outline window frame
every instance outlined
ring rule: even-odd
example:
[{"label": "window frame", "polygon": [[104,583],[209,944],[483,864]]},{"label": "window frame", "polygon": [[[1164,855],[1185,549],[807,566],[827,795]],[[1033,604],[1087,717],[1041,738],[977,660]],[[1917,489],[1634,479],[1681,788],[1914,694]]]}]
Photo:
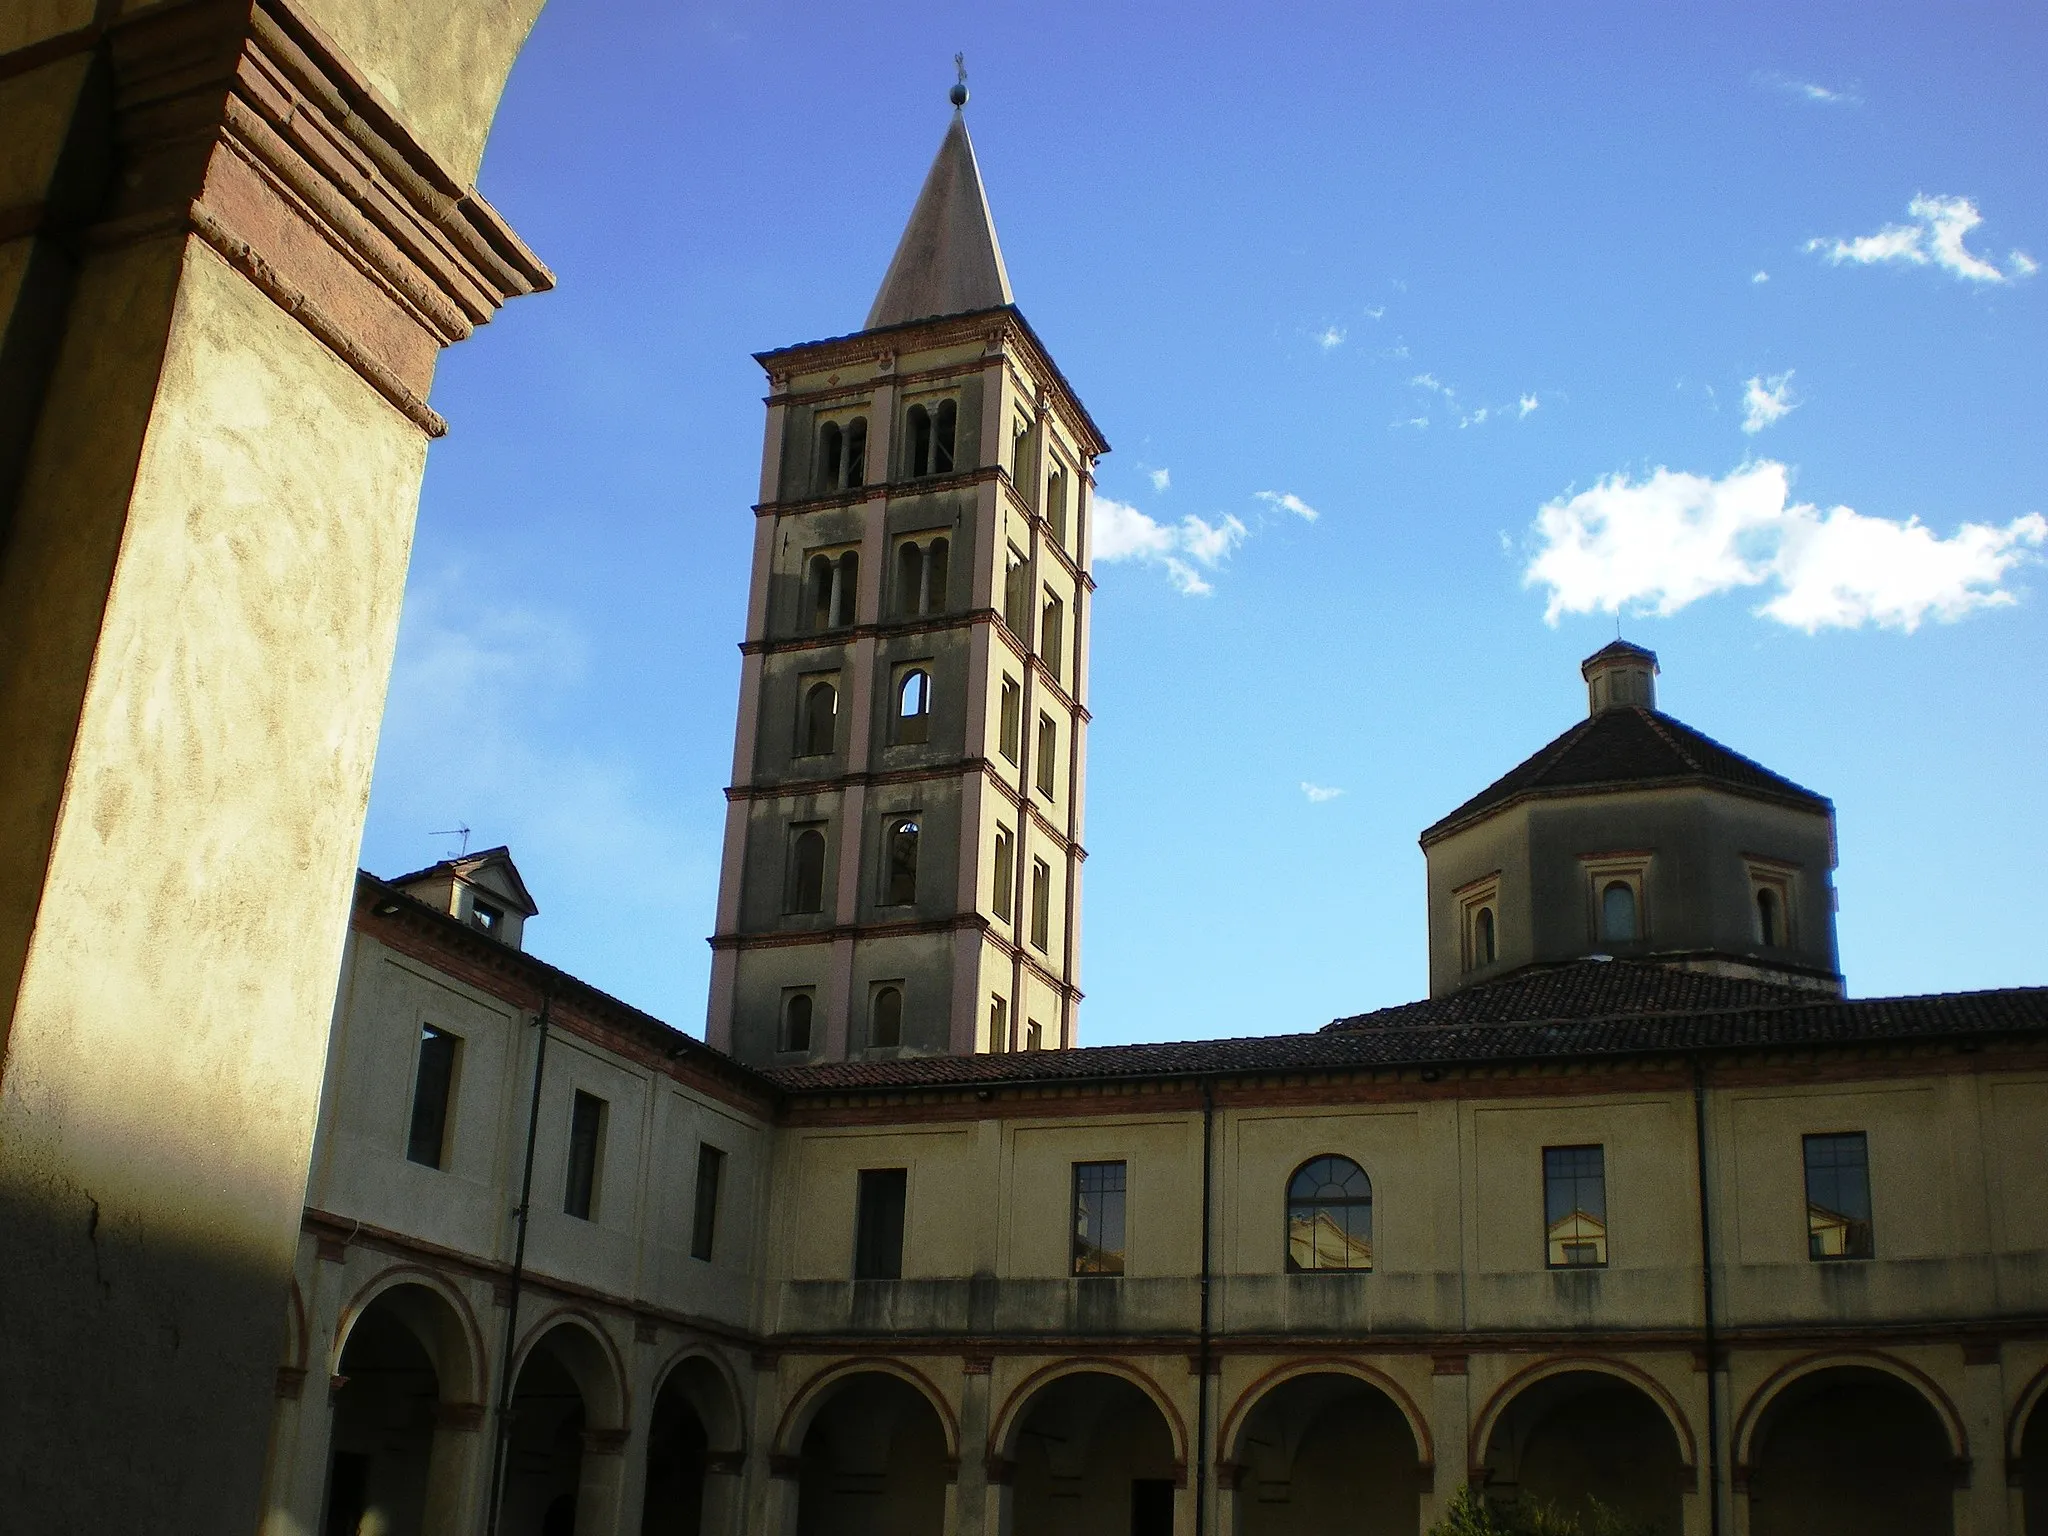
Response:
[{"label": "window frame", "polygon": [[[882,854],[880,864],[882,883],[877,904],[884,907],[903,907],[916,905],[922,838],[922,813],[915,811],[894,811],[883,817]],[[903,875],[898,859],[899,837],[908,830],[910,853],[908,861],[907,888],[899,887],[899,876]]]},{"label": "window frame", "polygon": [[580,1088],[572,1090],[570,1127],[565,1152],[563,1214],[595,1224],[600,1218],[604,1155],[610,1103],[600,1096]]},{"label": "window frame", "polygon": [[[904,662],[895,669],[890,698],[890,744],[900,746],[922,746],[930,744],[935,686],[931,659]],[[907,714],[905,710],[913,684],[922,679],[919,701],[922,708]]]},{"label": "window frame", "polygon": [[852,1277],[856,1282],[901,1280],[903,1272],[903,1255],[908,1203],[908,1170],[907,1166],[857,1169],[854,1251],[852,1257]]},{"label": "window frame", "polygon": [[[1652,943],[1655,930],[1652,908],[1647,898],[1652,855],[1644,851],[1581,857],[1580,862],[1586,884],[1587,917],[1589,940],[1596,946],[1618,945],[1632,949]],[[1611,938],[1607,931],[1604,902],[1608,887],[1617,884],[1627,886],[1633,898],[1635,932],[1628,938]]]},{"label": "window frame", "polygon": [[1022,751],[1022,684],[1016,679],[1003,672],[998,693],[998,752],[1014,766],[1021,767]]},{"label": "window frame", "polygon": [[[1453,893],[1458,905],[1460,933],[1460,970],[1467,974],[1500,963],[1500,897],[1501,871],[1497,870],[1457,888]],[[1490,958],[1481,958],[1479,919],[1480,912],[1492,912],[1494,949]]]},{"label": "window frame", "polygon": [[[1072,1168],[1069,1232],[1070,1236],[1070,1276],[1086,1279],[1121,1278],[1127,1273],[1129,1253],[1128,1226],[1128,1163],[1126,1159],[1075,1161]],[[1088,1241],[1089,1211],[1084,1205],[1084,1197],[1102,1202],[1096,1219],[1102,1241]],[[1115,1245],[1108,1242],[1113,1224]],[[1098,1184],[1098,1188],[1084,1188],[1084,1184]]]},{"label": "window frame", "polygon": [[[801,674],[798,681],[795,757],[801,759],[828,757],[836,754],[838,734],[839,672],[833,671]],[[828,690],[833,698],[830,715],[829,742],[820,750],[814,749],[812,702],[819,689]]]},{"label": "window frame", "polygon": [[[1543,1232],[1545,1268],[1556,1271],[1607,1269],[1611,1263],[1611,1223],[1609,1218],[1604,1143],[1577,1143],[1543,1146],[1541,1160],[1543,1191]],[[1574,1189],[1572,1209],[1559,1216],[1551,1215],[1554,1188],[1559,1180],[1569,1180]],[[1594,1153],[1599,1166],[1595,1172],[1569,1168],[1553,1169],[1553,1158]],[[1579,1202],[1585,1181],[1597,1178],[1600,1211],[1588,1211]],[[1567,1220],[1581,1216],[1598,1224],[1596,1233],[1577,1231],[1560,1236],[1557,1229]],[[1575,1255],[1588,1247],[1597,1253],[1597,1258],[1583,1259]]]},{"label": "window frame", "polygon": [[987,1025],[988,1054],[1003,1054],[1009,1050],[1009,1000],[1000,993],[991,993]]},{"label": "window frame", "polygon": [[714,1263],[718,1210],[724,1168],[728,1153],[700,1138],[695,1178],[690,1255],[695,1260]]},{"label": "window frame", "polygon": [[[788,830],[783,916],[818,916],[826,913],[830,891],[831,841],[827,831],[828,822],[793,822]],[[807,907],[800,904],[804,896],[803,873],[800,850],[806,837],[814,833],[819,840],[817,905]]]},{"label": "window frame", "polygon": [[[1807,1216],[1807,1255],[1809,1262],[1824,1264],[1866,1262],[1875,1259],[1874,1226],[1874,1191],[1870,1177],[1869,1138],[1867,1130],[1802,1133],[1802,1186]],[[1860,1218],[1848,1210],[1820,1206],[1815,1197],[1815,1172],[1837,1174],[1852,1167],[1860,1177],[1863,1212]],[[1817,1209],[1839,1219],[1844,1238],[1841,1252],[1824,1252],[1819,1245],[1825,1237],[1825,1227],[1815,1219]],[[1853,1142],[1858,1154],[1854,1164],[1836,1163],[1817,1171],[1813,1155],[1818,1144],[1828,1146],[1832,1152],[1841,1150]]]},{"label": "window frame", "polygon": [[1033,857],[1029,893],[1029,942],[1042,953],[1049,953],[1051,930],[1052,884],[1052,867],[1045,859]]},{"label": "window frame", "polygon": [[[869,1049],[894,1049],[903,1046],[904,1026],[907,1009],[907,982],[901,978],[871,982],[867,1024]],[[882,1015],[884,998],[893,994],[895,1000],[894,1039],[882,1039]]]},{"label": "window frame", "polygon": [[[1283,1190],[1286,1214],[1284,1254],[1284,1271],[1289,1274],[1356,1274],[1372,1272],[1375,1266],[1373,1227],[1373,1190],[1369,1174],[1357,1160],[1341,1153],[1325,1152],[1306,1159],[1291,1172]],[[1364,1211],[1363,1263],[1313,1263],[1321,1249],[1312,1231],[1306,1246],[1312,1261],[1304,1265],[1296,1256],[1298,1223],[1305,1219],[1298,1213],[1340,1210],[1347,1214],[1342,1235],[1348,1245],[1358,1241],[1349,1216],[1360,1209]],[[1341,1164],[1364,1182],[1364,1194],[1332,1198],[1299,1192],[1302,1183],[1322,1164]],[[1317,1219],[1313,1213],[1306,1218],[1312,1225]]]},{"label": "window frame", "polygon": [[1066,605],[1062,596],[1053,586],[1042,587],[1040,610],[1038,654],[1042,663],[1055,682],[1059,682],[1064,674],[1065,627]]},{"label": "window frame", "polygon": [[1035,791],[1048,800],[1057,801],[1057,781],[1058,727],[1051,714],[1042,711],[1039,716],[1034,747],[1033,784]]},{"label": "window frame", "polygon": [[[816,1037],[817,1017],[817,999],[815,986],[784,988],[777,1023],[777,1048],[780,1052],[811,1054]],[[808,1005],[804,1021],[804,1039],[801,1045],[794,1043],[794,1030],[791,1016],[793,1007],[799,1000]]]},{"label": "window frame", "polygon": [[[414,1165],[444,1172],[450,1158],[456,1093],[463,1051],[463,1036],[421,1020],[416,1041],[412,1096],[408,1116],[406,1159]],[[425,1140],[422,1110],[427,1106],[421,1095],[429,1071],[429,1048],[448,1042],[445,1065],[439,1069],[438,1100],[427,1116],[433,1132],[432,1158],[419,1156]]]},{"label": "window frame", "polygon": [[[1750,891],[1750,914],[1752,939],[1759,949],[1783,953],[1798,948],[1795,897],[1799,866],[1745,854],[1744,863]],[[1766,935],[1761,903],[1767,894],[1774,902],[1777,912],[1777,933],[1774,939]]]},{"label": "window frame", "polygon": [[996,822],[991,858],[992,878],[992,914],[997,920],[1007,923],[1012,921],[1016,903],[1016,834],[1002,822]]}]

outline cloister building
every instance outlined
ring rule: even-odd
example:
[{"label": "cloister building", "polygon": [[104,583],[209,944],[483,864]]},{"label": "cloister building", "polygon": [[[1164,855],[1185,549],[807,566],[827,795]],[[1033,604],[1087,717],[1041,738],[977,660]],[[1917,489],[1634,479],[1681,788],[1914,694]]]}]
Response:
[{"label": "cloister building", "polygon": [[1618,642],[1585,662],[1585,717],[1425,832],[1430,997],[1295,1033],[1086,1049],[1077,1036],[1092,466],[1107,444],[1014,302],[963,119],[955,117],[864,329],[760,356],[771,392],[705,1043],[526,952],[538,905],[503,848],[358,886],[332,1033],[269,1456],[270,1534],[1167,1536],[1422,1532],[1468,1482],[1504,1502],[1605,1503],[1672,1536],[2022,1536],[2048,1527],[2048,990],[1848,998],[1836,958],[1832,805],[1657,709],[1655,656]]}]

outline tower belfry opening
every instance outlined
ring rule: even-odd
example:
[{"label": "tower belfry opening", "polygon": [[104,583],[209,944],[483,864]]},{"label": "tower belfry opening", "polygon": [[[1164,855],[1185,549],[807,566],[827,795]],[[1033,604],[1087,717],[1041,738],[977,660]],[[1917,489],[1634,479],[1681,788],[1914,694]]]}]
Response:
[{"label": "tower belfry opening", "polygon": [[1091,580],[1088,557],[1094,463],[1109,446],[1015,303],[964,113],[964,63],[952,116],[861,331],[758,354],[770,387],[707,1028],[710,1042],[753,1064],[1068,1046],[1077,1043],[1080,886]]}]

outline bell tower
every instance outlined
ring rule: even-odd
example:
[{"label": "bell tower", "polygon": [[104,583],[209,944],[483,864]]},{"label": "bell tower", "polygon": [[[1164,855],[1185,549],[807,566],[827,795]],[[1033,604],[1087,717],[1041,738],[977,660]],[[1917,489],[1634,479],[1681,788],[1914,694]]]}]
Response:
[{"label": "bell tower", "polygon": [[767,421],[707,1024],[711,1044],[758,1065],[1057,1047],[1076,1044],[1089,617],[1095,585],[1087,571],[1094,462],[1109,447],[1014,302],[964,117],[965,84],[953,88],[954,114],[863,330],[756,355],[768,376]]}]

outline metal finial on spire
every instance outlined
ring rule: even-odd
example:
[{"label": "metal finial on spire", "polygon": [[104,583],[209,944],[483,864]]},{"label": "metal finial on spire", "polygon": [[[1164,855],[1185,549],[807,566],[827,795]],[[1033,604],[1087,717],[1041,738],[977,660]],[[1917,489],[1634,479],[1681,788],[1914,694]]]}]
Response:
[{"label": "metal finial on spire", "polygon": [[956,82],[949,92],[949,99],[956,109],[963,108],[969,98],[967,86],[967,72],[964,61],[964,53],[956,53],[955,60],[957,75]]}]

